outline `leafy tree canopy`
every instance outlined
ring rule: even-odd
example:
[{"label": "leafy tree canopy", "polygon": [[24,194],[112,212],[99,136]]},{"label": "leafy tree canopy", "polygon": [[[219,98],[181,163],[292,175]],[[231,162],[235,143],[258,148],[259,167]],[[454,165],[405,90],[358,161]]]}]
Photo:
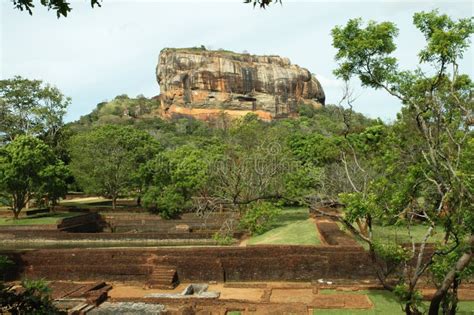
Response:
[{"label": "leafy tree canopy", "polygon": [[[47,9],[55,11],[58,18],[62,17],[67,17],[68,13],[72,11],[70,3],[65,0],[41,0],[40,3],[43,6],[49,8]],[[35,6],[32,0],[11,0],[13,4],[14,8],[18,9],[22,11],[27,11],[31,16],[33,13],[33,9]],[[96,6],[101,7],[100,0],[90,0],[91,7],[93,8]]]},{"label": "leafy tree canopy", "polygon": [[[56,12],[57,18],[66,17],[72,10],[70,3],[65,0],[41,0],[40,4],[45,7]],[[33,10],[35,7],[34,0],[11,0],[14,8],[23,11],[27,11],[31,15],[33,14]],[[281,0],[245,0],[245,3],[252,3],[254,7],[258,5],[259,7],[264,9],[273,3],[281,3]],[[101,7],[101,0],[90,0],[90,4],[92,8],[96,7]]]},{"label": "leafy tree canopy", "polygon": [[160,149],[159,143],[146,132],[132,127],[111,125],[105,125],[77,135],[72,137],[69,144],[69,149],[71,157],[70,167],[78,183],[85,191],[107,197],[112,198],[114,209],[117,198],[122,194],[127,195],[133,195],[138,193],[140,189],[140,182],[139,175],[140,165],[158,153]]},{"label": "leafy tree canopy", "polygon": [[59,131],[63,124],[63,118],[66,112],[66,108],[70,104],[71,99],[63,95],[57,88],[44,83],[39,80],[30,80],[17,76],[12,79],[4,80],[0,80],[0,143],[11,141],[16,137],[20,135],[28,135],[37,136],[41,138],[49,144],[54,145],[58,135]]},{"label": "leafy tree canopy", "polygon": [[205,188],[208,183],[209,177],[209,168],[212,162],[212,148],[207,152],[192,145],[184,145],[177,148],[166,151],[158,155],[152,160],[147,163],[142,171],[142,177],[145,181],[144,187],[145,187],[143,200],[146,207],[150,208],[165,218],[171,218],[186,210],[192,208],[191,199],[200,190]]},{"label": "leafy tree canopy", "polygon": [[281,5],[282,1],[280,0],[247,0],[243,1],[246,3],[251,3],[255,8],[258,4],[259,7],[264,9],[270,5],[270,4],[275,3],[280,3]]},{"label": "leafy tree canopy", "polygon": [[[343,165],[354,192],[340,195],[345,205],[345,220],[350,230],[352,222],[365,222],[368,229],[362,238],[369,242],[372,250],[382,248],[372,239],[371,224],[375,213],[389,220],[400,219],[409,230],[414,221],[424,221],[427,230],[421,243],[426,245],[437,225],[443,227],[445,235],[443,242],[434,254],[424,253],[424,245],[420,247],[419,253],[410,252],[408,259],[418,258],[418,263],[399,274],[400,283],[395,289],[407,314],[418,314],[420,305],[419,293],[416,288],[420,278],[432,263],[436,263],[439,288],[430,305],[430,314],[438,314],[440,303],[444,299],[445,311],[456,309],[456,298],[448,299],[453,295],[471,258],[474,241],[473,231],[464,227],[472,225],[473,199],[471,183],[467,174],[465,157],[470,155],[472,134],[472,94],[473,84],[468,75],[458,73],[458,62],[469,46],[474,27],[472,18],[455,20],[437,11],[415,13],[413,23],[426,38],[426,45],[418,54],[419,62],[425,66],[411,70],[401,70],[393,53],[396,48],[395,39],[399,31],[392,22],[369,22],[364,24],[361,19],[352,19],[344,26],[337,26],[332,31],[334,46],[337,50],[336,59],[340,64],[334,72],[337,77],[347,81],[354,77],[359,79],[363,86],[384,90],[401,101],[404,105],[395,123],[386,130],[368,129],[363,134],[347,136],[351,155],[344,155]],[[362,174],[361,186],[354,179],[357,174]],[[350,172],[350,164],[355,165],[354,172]],[[446,268],[440,273],[441,265]],[[424,256],[427,263],[421,261]],[[372,156],[371,151],[378,153]]]},{"label": "leafy tree canopy", "polygon": [[0,149],[0,193],[8,198],[13,213],[16,218],[29,201],[36,198],[37,204],[44,197],[48,197],[53,203],[66,193],[66,180],[69,175],[69,173],[62,162],[56,158],[51,148],[42,141],[31,136],[22,135]]}]

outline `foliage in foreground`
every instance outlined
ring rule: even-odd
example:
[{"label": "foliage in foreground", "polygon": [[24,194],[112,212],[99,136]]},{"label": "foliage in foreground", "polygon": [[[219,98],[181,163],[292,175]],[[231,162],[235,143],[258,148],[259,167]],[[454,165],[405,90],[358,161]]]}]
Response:
[{"label": "foliage in foreground", "polygon": [[[0,280],[0,313],[6,312],[14,315],[19,314],[35,314],[39,315],[60,314],[59,310],[53,305],[50,295],[50,290],[43,280],[28,280],[26,279],[21,282],[21,290],[16,290],[4,283],[2,278]],[[6,256],[0,256],[0,273],[4,273],[13,264]]]},{"label": "foliage in foreground", "polygon": [[[65,0],[53,0],[49,1],[41,1],[40,4],[48,8],[48,10],[52,10],[56,12],[57,18],[66,17],[72,10],[70,3]],[[33,14],[33,10],[35,6],[32,0],[11,0],[14,8],[19,10],[28,12],[31,16]],[[272,3],[282,2],[282,0],[245,0],[245,3],[253,3],[254,7],[258,5],[259,7],[264,9]],[[90,0],[90,4],[92,8],[96,7],[101,7],[101,0]]]},{"label": "foliage in foreground", "polygon": [[[348,137],[348,146],[342,160],[352,192],[340,195],[345,205],[345,217],[336,217],[369,245],[371,253],[385,260],[386,266],[378,274],[385,287],[396,292],[407,314],[419,314],[421,302],[418,287],[419,281],[435,263],[437,291],[431,302],[429,314],[436,315],[443,303],[443,313],[455,312],[457,305],[457,288],[466,275],[474,248],[473,211],[472,169],[467,170],[465,156],[469,156],[472,149],[470,143],[472,136],[472,94],[473,84],[469,76],[458,72],[458,61],[469,47],[470,37],[474,32],[472,18],[454,20],[435,11],[416,13],[413,18],[413,23],[425,37],[427,45],[418,53],[420,63],[432,69],[401,70],[392,54],[396,48],[394,39],[399,34],[396,26],[390,22],[379,23],[371,21],[364,25],[361,19],[350,20],[345,26],[339,26],[333,29],[333,45],[338,50],[336,57],[340,66],[334,71],[338,77],[347,81],[353,77],[358,78],[364,86],[383,90],[402,101],[403,107],[394,125],[366,138]],[[373,239],[372,224],[376,219],[387,221],[400,220],[408,228],[420,221],[425,223],[426,231],[423,238],[416,247],[412,237],[410,250],[394,247],[381,246]],[[427,244],[437,226],[444,228],[444,238],[431,253],[427,248]],[[395,286],[385,281],[393,271],[400,282]],[[349,164],[356,165],[351,172]],[[399,267],[389,266],[393,263]]]}]

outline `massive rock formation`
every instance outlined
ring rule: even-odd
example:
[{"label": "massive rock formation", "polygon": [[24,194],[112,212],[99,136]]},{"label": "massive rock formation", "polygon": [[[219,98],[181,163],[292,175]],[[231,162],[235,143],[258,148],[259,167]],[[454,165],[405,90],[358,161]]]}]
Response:
[{"label": "massive rock formation", "polygon": [[258,56],[246,54],[239,54],[227,51],[210,51],[195,48],[185,49],[172,49],[168,48],[161,51],[156,73],[161,92],[160,97],[163,115],[174,115],[178,114],[191,115],[201,119],[206,119],[224,112],[232,116],[242,116],[249,112],[254,112],[263,119],[268,120],[275,118],[293,116],[297,114],[298,106],[304,103],[317,107],[324,105],[325,97],[322,87],[316,78],[306,69],[291,64],[289,59],[276,56]]}]

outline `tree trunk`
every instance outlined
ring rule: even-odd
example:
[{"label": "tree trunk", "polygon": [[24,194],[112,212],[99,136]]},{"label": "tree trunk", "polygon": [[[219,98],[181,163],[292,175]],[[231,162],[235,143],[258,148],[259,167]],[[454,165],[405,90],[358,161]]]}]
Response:
[{"label": "tree trunk", "polygon": [[377,255],[375,252],[374,246],[371,244],[369,244],[369,256],[373,265],[378,278],[384,289],[388,291],[393,292],[394,288],[393,285],[390,284],[386,281],[388,276],[391,272],[387,270],[385,273],[383,266],[383,265],[379,264],[378,260]]},{"label": "tree trunk", "polygon": [[12,210],[14,215],[14,219],[17,220],[22,209],[23,209],[22,203],[18,197],[14,199],[14,204],[13,202]]},{"label": "tree trunk", "polygon": [[410,307],[410,303],[406,303],[405,305],[405,309],[403,310],[405,310],[405,314],[408,315],[412,315],[411,309]]},{"label": "tree trunk", "polygon": [[356,222],[362,235],[365,235],[363,236],[368,237],[369,235],[368,230],[368,226],[367,222],[362,221],[361,219],[357,219]]},{"label": "tree trunk", "polygon": [[405,314],[408,315],[412,315],[416,314],[412,311],[411,307],[412,303],[410,302],[409,302],[405,304]]},{"label": "tree trunk", "polygon": [[114,211],[116,208],[116,206],[117,196],[113,196],[112,199],[112,207]]},{"label": "tree trunk", "polygon": [[405,314],[408,315],[418,315],[423,314],[415,307],[416,308],[412,308],[413,304],[412,302],[409,302],[405,304]]},{"label": "tree trunk", "polygon": [[137,199],[136,203],[139,208],[141,205],[141,196],[140,194],[137,198]]},{"label": "tree trunk", "polygon": [[14,216],[15,220],[19,218],[19,215],[22,210],[28,203],[30,199],[28,195],[29,194],[21,193],[14,193],[16,194],[12,194],[12,198],[13,202],[12,205],[12,209]]},{"label": "tree trunk", "polygon": [[448,291],[456,276],[457,272],[461,271],[468,266],[472,258],[472,254],[474,246],[474,235],[471,235],[470,240],[470,245],[467,252],[462,255],[450,271],[446,275],[440,287],[435,293],[431,301],[428,315],[438,315],[440,304]]},{"label": "tree trunk", "polygon": [[455,315],[457,310],[458,298],[458,292],[457,292],[460,281],[458,276],[456,276],[453,282],[453,295],[451,305],[449,312],[449,315]]},{"label": "tree trunk", "polygon": [[55,213],[57,202],[56,200],[53,200],[51,203],[50,211],[54,213]]}]

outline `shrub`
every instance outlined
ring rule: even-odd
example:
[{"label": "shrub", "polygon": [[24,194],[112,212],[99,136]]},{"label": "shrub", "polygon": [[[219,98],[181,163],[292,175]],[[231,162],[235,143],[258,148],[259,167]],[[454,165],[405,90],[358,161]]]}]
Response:
[{"label": "shrub", "polygon": [[217,240],[218,245],[229,245],[233,243],[233,239],[231,235],[227,234],[228,233],[215,232],[212,237],[216,242]]},{"label": "shrub", "polygon": [[0,282],[3,281],[7,270],[12,266],[13,266],[13,262],[6,256],[0,255],[0,274],[4,275],[1,277],[0,278]]},{"label": "shrub", "polygon": [[144,195],[142,200],[145,207],[149,208],[151,212],[159,214],[163,219],[169,219],[177,217],[182,211],[186,204],[183,196],[175,191],[172,186],[168,186],[162,189],[155,187],[151,187]]},{"label": "shrub", "polygon": [[21,284],[24,289],[18,292],[0,281],[0,313],[5,312],[9,314],[32,314],[41,315],[62,314],[54,305],[50,295],[50,290],[44,280],[28,280],[24,279]]},{"label": "shrub", "polygon": [[314,117],[315,114],[317,109],[313,106],[309,104],[307,104],[303,103],[299,105],[298,110],[299,115],[310,118]]},{"label": "shrub", "polygon": [[275,219],[277,217],[281,214],[281,209],[280,209],[271,203],[267,202],[256,202],[252,207],[247,210],[245,214],[242,218],[240,222],[240,226],[245,229],[249,231],[253,234],[261,234],[268,230]]}]

